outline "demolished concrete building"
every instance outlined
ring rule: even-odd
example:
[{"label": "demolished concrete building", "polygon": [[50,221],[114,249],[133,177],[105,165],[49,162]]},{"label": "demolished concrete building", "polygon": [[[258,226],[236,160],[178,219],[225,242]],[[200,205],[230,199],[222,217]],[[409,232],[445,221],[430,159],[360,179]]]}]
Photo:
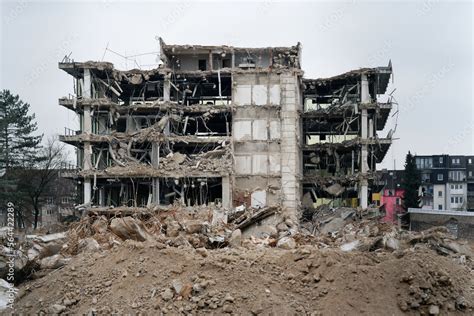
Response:
[{"label": "demolished concrete building", "polygon": [[327,79],[305,79],[301,67],[301,44],[290,47],[245,48],[226,46],[168,45],[160,39],[162,65],[156,69],[119,71],[109,62],[76,62],[65,58],[58,67],[74,77],[74,95],[60,99],[59,104],[77,113],[80,118],[80,131],[67,129],[61,140],[77,147],[78,172],[69,176],[77,178],[81,187],[83,208],[103,212],[131,208],[136,209],[180,203],[186,205],[214,204],[228,210],[241,205],[257,209],[277,206],[281,211],[278,216],[269,216],[267,220],[275,223],[283,218],[289,226],[296,225],[304,196],[314,203],[329,196],[356,197],[362,209],[368,207],[368,186],[377,162],[382,160],[391,142],[391,135],[380,139],[376,133],[383,128],[391,109],[391,102],[379,103],[376,96],[385,93],[392,70],[392,66],[360,69]]}]

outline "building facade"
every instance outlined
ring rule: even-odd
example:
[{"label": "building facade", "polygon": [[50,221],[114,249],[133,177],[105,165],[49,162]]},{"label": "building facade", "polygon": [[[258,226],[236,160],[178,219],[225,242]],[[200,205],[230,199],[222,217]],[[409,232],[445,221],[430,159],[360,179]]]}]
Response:
[{"label": "building facade", "polygon": [[379,172],[380,178],[380,185],[382,186],[380,194],[380,203],[381,207],[385,210],[385,215],[382,220],[386,222],[394,223],[395,224],[399,222],[400,216],[404,214],[405,210],[402,205],[402,201],[404,196],[404,190],[402,186],[403,178],[404,174],[404,170],[383,170]]},{"label": "building facade", "polygon": [[431,156],[416,156],[416,161],[417,167],[420,172],[421,180],[420,194],[422,202],[421,207],[425,209],[464,211],[474,211],[474,178],[473,174],[474,168],[474,156],[444,155],[433,155]]},{"label": "building facade", "polygon": [[[381,139],[376,133],[383,128],[391,109],[391,102],[379,103],[376,96],[385,93],[392,70],[391,66],[361,69],[326,79],[304,79],[301,67],[301,47],[240,48],[227,46],[169,45],[160,40],[162,65],[157,69],[120,71],[108,62],[77,62],[64,59],[58,66],[74,78],[74,94],[60,99],[59,104],[79,114],[81,127],[78,131],[67,129],[61,140],[77,147],[78,172],[68,174],[80,183],[83,207],[105,212],[111,208],[148,208],[154,205],[168,205],[177,201],[187,205],[215,204],[228,209],[242,204],[257,208],[276,205],[282,208],[282,216],[295,222],[300,208],[302,195],[309,192],[315,202],[329,195],[339,196],[341,191],[354,195],[364,209],[368,203],[368,187],[377,163],[382,160],[391,142],[391,135]],[[327,190],[337,184],[343,190]]]}]

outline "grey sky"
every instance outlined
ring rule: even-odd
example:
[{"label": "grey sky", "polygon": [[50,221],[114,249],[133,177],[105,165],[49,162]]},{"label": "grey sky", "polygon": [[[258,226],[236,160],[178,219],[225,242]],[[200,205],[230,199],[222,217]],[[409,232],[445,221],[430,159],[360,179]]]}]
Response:
[{"label": "grey sky", "polygon": [[[58,106],[58,98],[72,92],[72,78],[57,68],[57,62],[71,52],[75,61],[101,60],[107,43],[110,49],[127,56],[157,51],[159,45],[155,39],[159,35],[169,44],[207,44],[258,47],[295,45],[299,40],[303,45],[303,66],[305,77],[314,78],[331,76],[360,67],[385,66],[392,59],[395,80],[389,87],[389,92],[396,88],[394,95],[399,104],[400,109],[395,137],[400,138],[392,146],[380,167],[393,168],[393,161],[397,160],[397,169],[402,167],[405,154],[409,150],[418,154],[474,154],[473,65],[473,32],[472,28],[473,6],[471,2],[418,1],[408,2],[365,2],[356,0],[347,2],[224,2],[124,2],[106,0],[93,2],[42,2],[3,1],[1,7],[0,89],[9,89],[31,104],[41,131],[48,135],[63,133],[64,127],[78,128],[77,119],[74,113]],[[107,51],[104,59],[115,63],[118,69],[133,68],[133,63]],[[156,56],[148,55],[136,58],[139,64],[148,65],[155,63]],[[385,136],[389,129],[395,127],[395,116],[380,135]]]}]

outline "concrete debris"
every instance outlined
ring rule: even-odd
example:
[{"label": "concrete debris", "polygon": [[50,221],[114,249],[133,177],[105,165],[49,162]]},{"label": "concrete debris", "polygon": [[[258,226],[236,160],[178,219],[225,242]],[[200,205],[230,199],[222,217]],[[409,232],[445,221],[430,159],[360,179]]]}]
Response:
[{"label": "concrete debris", "polygon": [[121,238],[125,240],[127,239],[131,239],[139,241],[144,241],[148,239],[149,235],[142,223],[138,221],[131,217],[125,217],[123,218],[116,218],[111,221],[110,226],[111,231],[115,234]]},{"label": "concrete debris", "polygon": [[52,256],[44,258],[40,261],[40,265],[41,269],[56,269],[61,267],[67,264],[70,260],[70,258],[66,258],[62,255],[61,254],[57,254]]},{"label": "concrete debris", "polygon": [[280,239],[279,239],[277,243],[277,247],[284,249],[289,250],[296,248],[296,243],[294,239],[290,237],[284,237]]},{"label": "concrete debris", "polygon": [[[17,303],[21,311],[36,311],[35,305],[26,303],[37,299],[34,293],[49,292],[41,296],[48,312],[83,313],[84,309],[94,306],[105,313],[124,313],[152,309],[174,313],[181,309],[206,313],[249,313],[248,304],[255,313],[259,310],[250,297],[260,300],[280,294],[279,284],[288,283],[302,293],[310,287],[317,298],[330,298],[333,302],[323,308],[327,311],[342,297],[358,296],[350,302],[361,309],[372,302],[357,295],[368,292],[356,290],[378,286],[377,291],[386,291],[389,287],[397,311],[414,311],[434,315],[449,311],[472,310],[473,305],[466,289],[468,273],[459,273],[473,264],[472,252],[469,245],[450,236],[445,228],[434,228],[420,233],[403,231],[374,217],[372,212],[348,208],[317,208],[310,221],[301,223],[300,231],[291,231],[292,220],[273,220],[271,215],[280,213],[279,208],[265,209],[237,208],[231,211],[221,210],[229,215],[229,222],[212,221],[215,206],[185,207],[176,203],[172,208],[134,212],[134,216],[119,217],[90,214],[71,226],[62,241],[59,253],[36,260],[37,266],[30,273],[32,279],[51,280],[59,279],[66,284],[60,294],[48,288],[24,287],[36,281],[28,281],[19,289],[26,293]],[[118,300],[112,305],[105,303],[114,297],[115,289],[134,287],[134,284],[148,284],[149,290],[132,300]],[[30,248],[37,249],[39,244],[58,242],[57,238],[29,238]],[[232,289],[234,282],[240,290],[242,285],[256,286],[250,293]],[[87,296],[74,292],[78,285],[89,291]],[[257,228],[266,234],[245,234]],[[300,306],[311,309],[302,300]],[[349,283],[351,288],[349,294],[345,290]],[[48,272],[60,268],[54,275]],[[140,293],[141,288],[129,289]],[[90,284],[90,278],[99,280]],[[455,275],[447,271],[458,271]]]},{"label": "concrete debris", "polygon": [[242,243],[242,234],[240,229],[237,229],[233,231],[229,239],[229,245],[232,247],[240,247]]},{"label": "concrete debris", "polygon": [[354,250],[358,247],[360,242],[358,240],[354,240],[354,241],[346,243],[340,246],[340,249],[345,252]]},{"label": "concrete debris", "polygon": [[324,188],[324,192],[325,191],[333,196],[337,197],[341,195],[345,190],[345,188],[338,183],[336,183]]},{"label": "concrete debris", "polygon": [[[89,237],[87,238],[81,239],[78,246],[78,252],[95,252],[100,250],[101,248],[97,240],[93,238]],[[100,231],[99,234],[103,234],[107,231]],[[97,221],[93,223],[95,224]]]}]

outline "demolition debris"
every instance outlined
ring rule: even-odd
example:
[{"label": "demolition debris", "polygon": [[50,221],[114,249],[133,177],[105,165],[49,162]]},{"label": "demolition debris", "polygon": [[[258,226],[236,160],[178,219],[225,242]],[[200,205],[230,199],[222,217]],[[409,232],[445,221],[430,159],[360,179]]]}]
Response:
[{"label": "demolition debris", "polygon": [[311,219],[301,223],[300,231],[289,235],[286,227],[280,222],[278,231],[269,226],[257,236],[244,236],[239,228],[281,211],[277,209],[241,210],[231,216],[225,216],[221,209],[205,207],[194,208],[175,205],[166,210],[137,210],[129,216],[109,218],[97,212],[72,225],[67,233],[39,236],[28,236],[22,245],[17,273],[24,283],[20,285],[15,306],[17,312],[26,314],[151,313],[191,314],[200,313],[224,313],[247,314],[292,313],[315,314],[356,313],[397,314],[408,312],[430,314],[473,313],[473,253],[469,244],[454,239],[445,228],[440,227],[417,233],[398,230],[372,213],[349,208],[316,210]]},{"label": "demolition debris", "polygon": [[165,207],[177,202],[185,206],[218,205],[229,211],[242,206],[249,208],[280,208],[280,212],[261,217],[262,225],[244,225],[254,234],[262,233],[284,221],[291,231],[297,231],[303,195],[314,205],[329,204],[367,209],[370,205],[368,189],[374,178],[375,164],[382,161],[391,143],[393,130],[384,139],[376,134],[383,129],[392,108],[392,100],[378,101],[378,95],[385,94],[393,66],[358,69],[331,78],[315,79],[304,78],[301,66],[301,45],[286,47],[242,48],[227,46],[168,45],[160,39],[160,67],[150,70],[118,70],[109,62],[77,62],[66,57],[58,66],[74,78],[74,94],[60,99],[59,104],[79,114],[81,129],[76,131],[66,128],[61,140],[78,148],[78,171],[64,174],[77,180],[82,202],[78,210],[84,212],[116,212],[120,209],[127,213],[134,209]]}]

